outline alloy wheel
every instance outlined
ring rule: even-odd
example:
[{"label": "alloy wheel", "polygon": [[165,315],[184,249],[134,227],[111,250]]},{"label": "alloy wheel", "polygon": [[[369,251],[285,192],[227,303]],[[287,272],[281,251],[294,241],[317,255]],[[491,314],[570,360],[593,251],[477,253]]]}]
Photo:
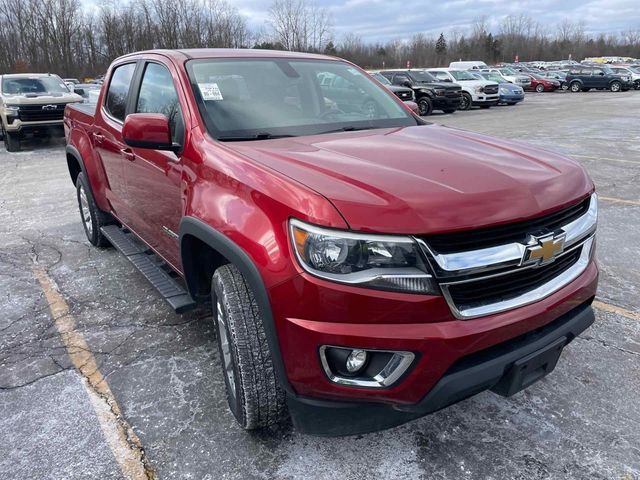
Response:
[{"label": "alloy wheel", "polygon": [[80,207],[82,220],[87,232],[90,238],[93,234],[93,226],[89,204],[86,193],[84,187],[80,186]]},{"label": "alloy wheel", "polygon": [[227,331],[225,313],[219,298],[217,301],[217,315],[218,329],[220,337],[220,343],[223,356],[224,370],[227,378],[231,393],[234,399],[237,397],[235,377],[231,355],[231,347]]}]

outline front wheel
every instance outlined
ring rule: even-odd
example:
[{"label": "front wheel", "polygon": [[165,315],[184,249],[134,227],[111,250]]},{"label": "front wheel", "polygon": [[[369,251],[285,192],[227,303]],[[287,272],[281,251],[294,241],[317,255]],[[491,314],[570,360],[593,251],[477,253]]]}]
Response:
[{"label": "front wheel", "polygon": [[610,84],[610,88],[611,92],[619,92],[621,89],[621,83],[617,81],[615,81]]},{"label": "front wheel", "polygon": [[541,93],[544,92],[544,86],[542,84],[538,84],[535,88],[535,90],[537,93]]},{"label": "front wheel", "polygon": [[243,429],[250,430],[276,424],[286,416],[285,394],[278,384],[275,375],[275,371],[267,340],[259,307],[252,291],[243,275],[235,265],[227,264],[217,269],[213,275],[211,296],[218,341],[218,346],[229,406],[237,421]]},{"label": "front wheel", "polygon": [[578,82],[572,82],[570,85],[570,91],[574,93],[576,93],[580,91],[582,89],[580,83]]},{"label": "front wheel", "polygon": [[462,110],[468,110],[471,108],[472,104],[472,98],[470,94],[465,92],[463,92],[461,97],[461,101],[459,109]]},{"label": "front wheel", "polygon": [[18,134],[11,133],[4,131],[3,134],[3,138],[5,146],[7,152],[17,152],[21,150],[20,138]]},{"label": "front wheel", "polygon": [[427,116],[431,114],[433,110],[433,104],[431,100],[427,97],[423,97],[418,100],[418,102],[419,112],[420,116]]}]

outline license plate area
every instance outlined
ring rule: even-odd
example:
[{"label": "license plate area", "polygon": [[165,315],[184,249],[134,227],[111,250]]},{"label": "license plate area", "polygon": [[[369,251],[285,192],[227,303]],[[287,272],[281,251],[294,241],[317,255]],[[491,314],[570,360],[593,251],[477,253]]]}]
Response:
[{"label": "license plate area", "polygon": [[563,348],[567,342],[567,338],[563,336],[546,346],[522,358],[515,361],[495,386],[491,388],[493,392],[506,397],[510,396],[526,388],[539,380],[554,370]]}]

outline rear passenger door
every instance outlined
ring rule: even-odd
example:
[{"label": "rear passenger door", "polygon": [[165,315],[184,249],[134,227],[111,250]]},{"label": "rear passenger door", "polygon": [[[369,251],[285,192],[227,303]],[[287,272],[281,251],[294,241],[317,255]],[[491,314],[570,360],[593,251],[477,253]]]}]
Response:
[{"label": "rear passenger door", "polygon": [[107,178],[106,196],[114,212],[122,222],[127,223],[131,220],[127,207],[126,196],[126,184],[124,174],[124,165],[126,161],[122,152],[127,147],[124,143],[122,137],[122,127],[127,111],[127,103],[131,85],[137,66],[137,61],[116,65],[113,69],[103,102],[99,107],[101,121],[96,122],[91,133],[95,150],[100,158]]},{"label": "rear passenger door", "polygon": [[594,68],[592,72],[592,76],[594,88],[607,88],[609,79],[604,70],[600,68]]},{"label": "rear passenger door", "polygon": [[[183,165],[182,160],[184,152],[174,152],[149,149],[128,147],[129,159],[125,166],[125,173],[127,185],[127,202],[134,216],[130,227],[176,269],[180,268],[179,248],[177,235],[182,212],[181,182]],[[171,127],[172,141],[184,146],[186,141],[185,115],[186,105],[182,92],[178,88],[177,74],[171,63],[160,59],[141,63],[139,74],[132,90],[131,113],[160,113],[166,116]]]}]

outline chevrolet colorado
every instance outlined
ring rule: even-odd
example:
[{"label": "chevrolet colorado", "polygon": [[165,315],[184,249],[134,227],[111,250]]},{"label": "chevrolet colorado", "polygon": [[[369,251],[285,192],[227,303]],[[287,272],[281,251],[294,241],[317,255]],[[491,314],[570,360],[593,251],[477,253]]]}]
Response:
[{"label": "chevrolet colorado", "polygon": [[[598,272],[594,258],[597,202],[592,181],[576,162],[531,146],[431,124],[409,111],[400,100],[352,63],[321,55],[257,50],[200,49],[148,51],[122,56],[110,66],[97,104],[70,105],[65,109],[66,161],[76,190],[83,228],[90,243],[97,246],[113,245],[135,265],[178,313],[200,304],[211,305],[229,407],[242,428],[251,429],[273,424],[289,414],[295,427],[304,432],[325,435],[353,434],[391,427],[437,410],[487,389],[508,397],[552,372],[564,347],[595,320],[591,306],[596,291]],[[328,74],[345,80],[353,98],[319,85]],[[365,98],[375,104],[372,109],[354,110]]]}]

